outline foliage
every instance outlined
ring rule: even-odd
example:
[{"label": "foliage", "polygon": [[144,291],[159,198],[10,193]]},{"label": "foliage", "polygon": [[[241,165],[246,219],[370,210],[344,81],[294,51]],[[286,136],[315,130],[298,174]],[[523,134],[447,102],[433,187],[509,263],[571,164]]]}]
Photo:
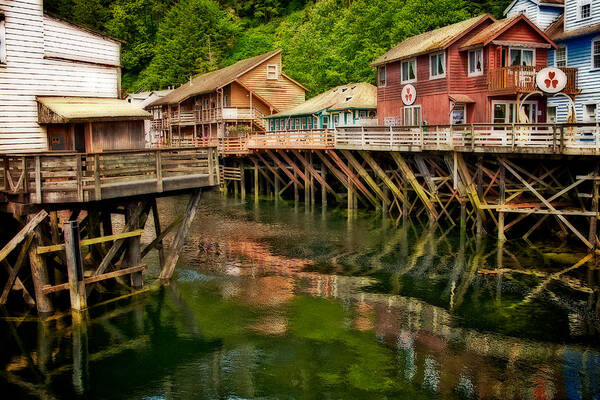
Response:
[{"label": "foliage", "polygon": [[369,64],[377,57],[407,37],[486,12],[500,18],[510,0],[323,0],[319,1],[295,0],[45,0],[45,7],[48,11],[94,29],[100,30],[125,41],[122,52],[123,75],[122,84],[127,91],[158,89],[183,83],[192,75],[223,67],[239,60],[278,48],[283,49],[284,67],[288,75],[304,84],[311,90],[310,97],[319,94],[333,86],[354,81],[375,81],[375,71]]}]

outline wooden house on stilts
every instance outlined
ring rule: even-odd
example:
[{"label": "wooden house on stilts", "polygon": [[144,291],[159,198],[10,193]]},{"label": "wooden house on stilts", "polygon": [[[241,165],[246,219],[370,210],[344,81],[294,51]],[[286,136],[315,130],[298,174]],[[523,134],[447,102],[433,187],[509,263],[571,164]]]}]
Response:
[{"label": "wooden house on stilts", "polygon": [[304,102],[307,89],[283,73],[282,68],[281,50],[274,51],[243,60],[224,68],[196,76],[174,90],[170,94],[151,103],[147,108],[154,116],[153,122],[154,136],[162,138],[162,145],[193,145],[210,139],[245,136],[249,131],[265,131],[267,127],[264,117],[292,108]]}]

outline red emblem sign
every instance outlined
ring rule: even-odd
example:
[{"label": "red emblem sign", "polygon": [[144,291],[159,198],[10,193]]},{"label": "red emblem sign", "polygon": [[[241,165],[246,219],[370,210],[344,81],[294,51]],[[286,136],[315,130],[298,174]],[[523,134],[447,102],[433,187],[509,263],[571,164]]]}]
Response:
[{"label": "red emblem sign", "polygon": [[549,67],[543,69],[537,73],[536,78],[536,83],[539,89],[544,92],[552,94],[557,93],[561,91],[566,87],[567,81],[567,76],[561,69],[553,67]]},{"label": "red emblem sign", "polygon": [[413,105],[416,100],[417,94],[416,90],[414,86],[410,84],[408,84],[403,87],[402,92],[401,94],[403,103],[408,106]]}]

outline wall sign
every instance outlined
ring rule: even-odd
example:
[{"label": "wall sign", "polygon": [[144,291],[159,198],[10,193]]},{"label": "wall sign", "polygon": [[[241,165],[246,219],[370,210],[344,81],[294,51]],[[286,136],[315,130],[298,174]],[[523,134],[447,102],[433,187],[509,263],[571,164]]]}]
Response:
[{"label": "wall sign", "polygon": [[557,93],[561,91],[566,87],[567,81],[567,77],[565,73],[558,68],[552,67],[548,67],[539,71],[536,76],[536,83],[539,89],[543,92],[552,94]]},{"label": "wall sign", "polygon": [[416,100],[417,93],[415,88],[412,84],[408,84],[403,87],[401,95],[402,97],[402,101],[405,105],[409,106],[413,104]]}]

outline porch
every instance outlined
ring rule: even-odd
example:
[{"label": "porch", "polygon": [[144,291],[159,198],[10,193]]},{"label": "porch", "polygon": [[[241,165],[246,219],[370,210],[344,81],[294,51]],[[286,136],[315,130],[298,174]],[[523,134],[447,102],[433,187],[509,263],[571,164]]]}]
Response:
[{"label": "porch", "polygon": [[[536,86],[536,74],[545,67],[539,66],[508,66],[510,67],[495,68],[488,70],[488,89],[491,94],[498,95],[524,94],[534,92],[539,90]],[[570,95],[578,94],[580,91],[577,80],[578,70],[575,68],[558,68],[566,74],[567,78],[567,83],[563,93]]]}]

